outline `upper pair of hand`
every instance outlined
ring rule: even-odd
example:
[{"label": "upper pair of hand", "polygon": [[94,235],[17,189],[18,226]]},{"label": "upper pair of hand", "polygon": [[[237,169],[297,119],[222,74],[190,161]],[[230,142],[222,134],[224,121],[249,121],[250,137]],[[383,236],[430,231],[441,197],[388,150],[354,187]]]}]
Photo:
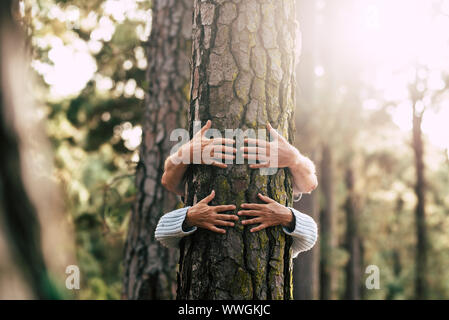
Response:
[{"label": "upper pair of hand", "polygon": [[[250,164],[250,168],[255,169],[272,167],[281,168],[292,167],[300,152],[288,142],[283,136],[279,135],[277,131],[272,128],[271,124],[267,123],[267,130],[271,133],[272,141],[268,142],[264,140],[247,138],[244,141],[247,147],[242,147],[243,155],[244,159],[260,162],[256,164]],[[233,147],[235,141],[232,139],[220,138],[210,139],[206,137],[206,133],[211,127],[212,123],[209,119],[205,126],[198,132],[194,136],[190,142],[181,147],[179,154],[185,163],[191,163],[195,153],[201,155],[201,164],[212,165],[221,168],[227,168],[227,164],[222,161],[229,160],[234,160],[237,149]],[[275,156],[278,162],[272,162],[273,157],[269,155]]]},{"label": "upper pair of hand", "polygon": [[[249,230],[252,232],[257,232],[269,227],[281,225],[286,228],[293,229],[294,219],[293,215],[290,209],[269,198],[259,193],[258,196],[265,204],[252,204],[246,203],[241,205],[241,209],[238,213],[239,216],[247,216],[252,218],[241,222],[244,225],[259,225]],[[236,209],[236,205],[228,205],[210,206],[209,203],[215,198],[215,190],[211,194],[190,208],[187,213],[185,222],[190,227],[194,226],[222,234],[226,234],[226,230],[218,227],[226,226],[231,227],[236,226],[234,222],[239,220],[238,215],[221,214],[220,212],[232,211]]]}]

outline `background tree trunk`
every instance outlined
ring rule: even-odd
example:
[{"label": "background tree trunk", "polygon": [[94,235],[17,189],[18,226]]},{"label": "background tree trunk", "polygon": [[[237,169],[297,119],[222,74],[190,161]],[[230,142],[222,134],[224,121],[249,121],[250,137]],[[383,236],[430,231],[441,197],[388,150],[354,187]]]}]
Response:
[{"label": "background tree trunk", "polygon": [[[300,86],[298,86],[298,106],[299,112],[296,112],[296,125],[297,129],[296,140],[299,142],[297,146],[302,153],[308,156],[315,162],[319,153],[316,146],[320,144],[320,133],[322,124],[317,125],[316,120],[317,110],[322,110],[322,107],[318,105],[317,80],[315,73],[315,69],[317,62],[317,44],[318,38],[316,12],[316,3],[313,1],[300,1],[298,4],[298,16],[303,34],[302,39],[301,61],[298,65],[297,75]],[[320,278],[319,274],[320,250],[318,242],[311,250],[301,254],[298,258],[294,260],[294,298],[300,300],[310,300],[319,299],[319,284]],[[303,195],[302,200],[295,204],[295,208],[313,217],[317,224],[319,224],[319,205],[316,190],[311,195]]]},{"label": "background tree trunk", "polygon": [[321,229],[320,238],[320,251],[321,255],[320,266],[320,298],[323,300],[328,300],[333,298],[334,284],[334,274],[332,256],[333,252],[331,251],[335,248],[334,233],[334,199],[333,160],[331,147],[325,144],[322,150],[321,170],[320,174],[321,178],[321,187],[324,205],[320,215],[320,225]]},{"label": "background tree trunk", "polygon": [[417,203],[415,211],[417,243],[416,248],[416,260],[415,289],[416,299],[427,299],[427,237],[425,213],[425,190],[426,186],[424,172],[425,168],[424,161],[424,149],[421,123],[422,125],[423,113],[416,110],[417,99],[413,104],[413,148],[415,156],[416,179],[415,192],[417,199]]},{"label": "background tree trunk", "polygon": [[361,296],[361,282],[362,278],[361,251],[360,239],[358,229],[358,210],[356,200],[354,176],[354,171],[350,166],[346,171],[345,183],[348,194],[345,205],[346,217],[346,248],[349,254],[349,259],[346,268],[346,286],[345,299],[350,300],[360,300]]},{"label": "background tree trunk", "polygon": [[[294,298],[297,300],[314,300],[319,298],[319,264],[320,254],[319,245],[315,245],[311,250],[301,254],[298,258],[294,260]],[[316,192],[309,195],[303,195],[302,200],[294,205],[295,209],[310,215],[315,221],[319,221],[319,210],[317,201]]]},{"label": "background tree trunk", "polygon": [[[294,132],[293,110],[295,106],[296,22],[294,0],[280,1],[275,0],[255,1],[195,1],[194,11],[193,60],[190,121],[192,134],[192,121],[199,120],[204,124],[207,119],[211,119],[214,127],[224,133],[225,129],[265,128],[266,122],[270,121],[287,139],[292,140]],[[252,234],[239,223],[224,235],[219,235],[200,229],[182,242],[178,288],[178,299],[292,299],[292,282],[291,239],[284,234],[280,226]],[[261,176],[258,171],[251,170],[245,165],[231,165],[225,170],[208,166],[193,166],[189,177],[187,204],[191,205],[206,196],[214,189],[217,195],[212,204],[235,204],[238,208],[242,202],[257,202],[257,192],[266,194],[285,205],[291,205],[292,192],[291,179],[287,170],[278,170],[277,175]]]},{"label": "background tree trunk", "polygon": [[125,270],[123,284],[123,299],[174,299],[176,292],[176,265],[178,258],[178,250],[164,248],[154,238],[154,233],[158,220],[163,214],[173,210],[179,201],[176,195],[164,189],[161,183],[165,160],[168,156],[174,143],[170,141],[170,133],[177,128],[186,128],[188,104],[190,69],[192,19],[193,5],[192,0],[155,0],[152,9],[152,29],[147,51],[149,61],[147,77],[149,83],[143,127],[143,139],[136,176],[138,192],[137,199],[131,216],[125,252]]}]

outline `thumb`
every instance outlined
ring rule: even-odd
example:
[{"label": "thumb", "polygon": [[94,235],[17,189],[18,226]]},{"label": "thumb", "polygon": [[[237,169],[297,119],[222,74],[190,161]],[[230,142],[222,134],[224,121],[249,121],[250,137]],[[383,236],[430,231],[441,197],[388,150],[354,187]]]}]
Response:
[{"label": "thumb", "polygon": [[214,199],[215,195],[215,191],[213,189],[211,193],[211,194],[206,197],[202,200],[199,202],[207,204]]},{"label": "thumb", "polygon": [[274,129],[270,123],[271,122],[267,122],[267,129],[269,132],[272,138],[277,139],[279,136],[278,132]]},{"label": "thumb", "polygon": [[274,200],[268,197],[263,195],[260,192],[258,195],[260,199],[266,203],[276,202]]},{"label": "thumb", "polygon": [[210,129],[212,124],[211,120],[208,120],[201,130],[201,135],[203,135],[207,132],[206,131]]}]

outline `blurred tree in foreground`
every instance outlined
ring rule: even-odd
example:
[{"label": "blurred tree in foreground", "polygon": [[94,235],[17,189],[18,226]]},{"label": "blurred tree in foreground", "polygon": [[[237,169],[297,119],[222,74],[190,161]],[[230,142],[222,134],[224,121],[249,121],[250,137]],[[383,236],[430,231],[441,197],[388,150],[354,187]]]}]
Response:
[{"label": "blurred tree in foreground", "polygon": [[48,169],[52,161],[40,123],[36,120],[33,99],[29,92],[28,63],[25,38],[21,29],[18,2],[10,0],[0,2],[0,135],[1,147],[0,168],[0,237],[1,257],[0,261],[2,272],[0,276],[0,297],[8,299],[21,298],[56,299],[68,296],[60,291],[67,261],[64,257],[69,257],[71,246],[64,239],[68,230],[66,223],[61,223],[59,193],[55,192]]},{"label": "blurred tree in foreground", "polygon": [[27,24],[33,50],[33,68],[39,73],[43,90],[38,92],[41,104],[40,113],[48,119],[47,129],[56,157],[56,177],[63,189],[67,212],[75,227],[78,262],[83,276],[79,298],[110,299],[120,299],[122,277],[122,263],[127,217],[135,198],[134,170],[139,158],[137,149],[141,140],[142,103],[148,86],[145,76],[147,65],[145,50],[142,44],[146,40],[150,30],[151,18],[148,1],[132,1],[122,2],[103,0],[83,1],[25,0],[24,5],[24,19]]}]

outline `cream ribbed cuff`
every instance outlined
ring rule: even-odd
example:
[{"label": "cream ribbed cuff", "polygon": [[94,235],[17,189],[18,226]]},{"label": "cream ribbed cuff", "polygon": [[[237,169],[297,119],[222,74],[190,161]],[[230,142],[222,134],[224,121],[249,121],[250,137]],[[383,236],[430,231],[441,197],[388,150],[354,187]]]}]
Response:
[{"label": "cream ribbed cuff", "polygon": [[317,225],[313,219],[313,218],[305,214],[304,214],[293,208],[288,208],[293,212],[295,219],[295,228],[291,233],[287,228],[283,228],[284,232],[294,238],[293,245],[292,243],[293,258],[296,258],[299,253],[310,250],[315,244],[317,240],[318,236],[318,230]]},{"label": "cream ribbed cuff", "polygon": [[186,231],[182,228],[187,212],[190,207],[186,207],[171,212],[164,215],[160,219],[158,224],[156,228],[155,235],[156,240],[160,241],[164,246],[169,247],[177,247],[181,238],[182,238],[195,232],[197,228],[193,226],[190,230]]}]

